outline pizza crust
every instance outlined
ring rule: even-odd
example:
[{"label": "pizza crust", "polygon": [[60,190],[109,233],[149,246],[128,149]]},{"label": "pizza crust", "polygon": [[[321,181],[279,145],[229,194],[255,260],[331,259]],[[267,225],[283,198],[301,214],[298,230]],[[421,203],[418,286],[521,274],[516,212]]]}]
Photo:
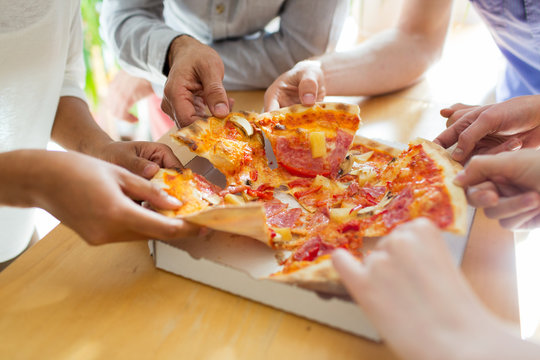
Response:
[{"label": "pizza crust", "polygon": [[461,235],[466,233],[467,229],[467,221],[466,217],[467,209],[467,202],[465,193],[463,189],[452,182],[458,172],[464,168],[459,163],[452,159],[450,154],[447,150],[436,144],[428,140],[420,138],[416,138],[411,144],[421,144],[426,153],[429,155],[442,170],[444,178],[445,185],[449,193],[454,215],[454,221],[452,225],[444,230],[453,232]]},{"label": "pizza crust", "polygon": [[337,103],[327,103],[319,102],[312,106],[304,106],[299,104],[281,108],[280,109],[264,113],[257,116],[259,118],[264,118],[271,117],[282,114],[287,114],[302,113],[308,110],[317,110],[332,111],[344,112],[360,116],[360,110],[359,106],[355,104]]},{"label": "pizza crust", "polygon": [[201,155],[201,152],[205,153],[207,152],[201,149],[201,143],[194,140],[199,138],[201,134],[205,133],[210,131],[210,122],[209,118],[202,118],[197,120],[188,126],[181,129],[170,135],[176,140],[182,144],[186,145],[190,150],[200,155]]},{"label": "pizza crust", "polygon": [[[160,213],[168,217],[177,217],[189,222],[215,230],[251,237],[264,243],[269,245],[270,236],[266,222],[266,216],[264,207],[259,201],[242,205],[222,205],[212,206],[197,212],[190,214],[177,216],[173,210],[155,209]],[[164,174],[176,175],[175,170],[169,169],[160,169],[156,174],[151,181],[164,191],[170,188],[163,180]]]},{"label": "pizza crust", "polygon": [[282,282],[325,293],[337,295],[348,295],[347,291],[340,279],[339,275],[333,266],[331,259],[326,259],[320,262],[310,265],[290,273],[285,274],[281,273],[270,276],[269,278],[273,280]]},{"label": "pizza crust", "polygon": [[357,134],[354,139],[353,144],[354,145],[356,144],[363,145],[369,148],[382,151],[387,153],[395,157],[399,156],[403,150],[375,140],[367,138]]},{"label": "pizza crust", "polygon": [[251,237],[268,245],[270,236],[267,226],[265,213],[263,205],[258,203],[249,203],[239,206],[219,206],[211,207],[200,212],[183,216],[181,218],[186,221],[215,230]]}]

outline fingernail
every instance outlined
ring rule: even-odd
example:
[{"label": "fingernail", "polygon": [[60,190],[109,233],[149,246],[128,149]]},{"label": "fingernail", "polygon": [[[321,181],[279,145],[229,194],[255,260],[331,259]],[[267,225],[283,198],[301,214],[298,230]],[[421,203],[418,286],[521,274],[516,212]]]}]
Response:
[{"label": "fingernail", "polygon": [[184,204],[178,199],[170,195],[164,191],[162,191],[162,194],[171,205],[178,206],[178,207]]},{"label": "fingernail", "polygon": [[227,105],[223,103],[218,103],[214,108],[214,115],[220,117],[226,117],[229,111]]},{"label": "fingernail", "polygon": [[302,102],[305,104],[311,104],[315,103],[315,98],[314,94],[308,93],[306,94],[304,94],[303,97]]},{"label": "fingernail", "polygon": [[159,166],[157,164],[153,163],[150,163],[146,165],[143,170],[143,176],[146,178],[148,178],[152,176],[159,170]]},{"label": "fingernail", "polygon": [[465,173],[464,170],[460,170],[456,175],[453,181],[453,183],[457,185],[462,187],[463,185],[463,178]]},{"label": "fingernail", "polygon": [[452,157],[457,160],[461,159],[463,155],[463,149],[456,147],[452,153]]},{"label": "fingernail", "polygon": [[506,148],[507,150],[512,151],[520,149],[522,144],[518,139],[513,139],[507,143]]}]

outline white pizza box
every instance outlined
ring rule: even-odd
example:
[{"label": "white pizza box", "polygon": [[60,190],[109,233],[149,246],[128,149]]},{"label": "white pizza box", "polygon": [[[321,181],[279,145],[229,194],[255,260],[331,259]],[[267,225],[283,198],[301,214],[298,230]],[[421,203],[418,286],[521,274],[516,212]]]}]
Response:
[{"label": "white pizza box", "polygon": [[[156,267],[181,276],[254,301],[327,325],[380,342],[380,337],[361,309],[349,298],[338,297],[271,280],[265,278],[280,269],[276,258],[279,252],[256,240],[241,236],[220,232],[214,232],[205,238],[187,238],[175,246],[156,240],[151,240],[149,244]],[[226,179],[206,160],[195,156],[187,150],[174,145],[175,153],[185,165],[218,185],[223,186]],[[458,266],[461,262],[468,237],[445,233],[444,237]],[[475,210],[468,208],[468,228],[470,228]],[[372,246],[375,241],[366,241],[366,248]]]}]

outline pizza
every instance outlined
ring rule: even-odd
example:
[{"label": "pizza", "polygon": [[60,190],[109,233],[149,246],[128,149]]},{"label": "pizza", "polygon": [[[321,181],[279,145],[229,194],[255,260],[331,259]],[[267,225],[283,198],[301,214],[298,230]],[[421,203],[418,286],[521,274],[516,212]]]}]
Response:
[{"label": "pizza", "polygon": [[322,103],[309,108],[297,105],[263,114],[256,117],[256,123],[266,134],[273,148],[278,164],[291,174],[306,177],[313,177],[320,175],[336,179],[342,161],[351,145],[360,122],[358,106],[330,103],[326,104]]},{"label": "pizza", "polygon": [[[360,120],[358,106],[329,103],[319,103],[311,107],[295,106],[261,114],[249,113],[232,113],[223,119],[213,118],[201,119],[172,135],[175,140],[211,162],[227,178],[227,187],[220,188],[187,169],[163,169],[151,180],[183,203],[177,211],[161,212],[169,216],[179,216],[194,223],[218,230],[249,236],[287,254],[280,261],[281,270],[269,278],[328,293],[343,294],[345,290],[331,264],[330,253],[337,248],[345,249],[361,260],[366,254],[364,239],[384,236],[400,224],[419,217],[427,217],[443,230],[463,234],[466,230],[466,201],[464,191],[451,182],[462,166],[452,160],[444,149],[428,140],[416,139],[404,150],[356,135]],[[265,151],[265,136],[271,144],[277,166],[273,169]]]}]

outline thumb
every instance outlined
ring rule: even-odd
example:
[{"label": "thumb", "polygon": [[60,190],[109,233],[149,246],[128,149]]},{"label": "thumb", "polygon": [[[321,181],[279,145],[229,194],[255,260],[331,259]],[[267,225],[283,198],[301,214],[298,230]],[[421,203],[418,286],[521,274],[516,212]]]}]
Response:
[{"label": "thumb", "polygon": [[169,194],[158,186],[147,180],[127,172],[121,172],[122,182],[122,191],[129,197],[135,200],[141,200],[146,201],[151,205],[159,209],[165,209],[170,210],[179,208],[182,204],[182,202]]},{"label": "thumb", "polygon": [[222,118],[228,115],[229,111],[229,100],[228,98],[222,82],[223,78],[223,64],[219,58],[219,63],[209,67],[210,70],[202,73],[200,79],[203,87],[204,99],[210,111],[214,116]]},{"label": "thumb", "polygon": [[157,173],[160,167],[158,164],[149,160],[136,156],[129,162],[128,170],[135,174],[147,179],[149,179]]},{"label": "thumb", "polygon": [[299,84],[299,96],[301,101],[304,106],[310,106],[314,105],[318,97],[318,92],[319,88],[316,74],[310,71],[303,74]]},{"label": "thumb", "polygon": [[492,179],[495,176],[499,175],[506,177],[509,169],[508,162],[504,155],[501,154],[497,155],[478,155],[473,157],[468,163],[463,170],[459,171],[453,182],[460,186],[465,187],[479,184]]}]

